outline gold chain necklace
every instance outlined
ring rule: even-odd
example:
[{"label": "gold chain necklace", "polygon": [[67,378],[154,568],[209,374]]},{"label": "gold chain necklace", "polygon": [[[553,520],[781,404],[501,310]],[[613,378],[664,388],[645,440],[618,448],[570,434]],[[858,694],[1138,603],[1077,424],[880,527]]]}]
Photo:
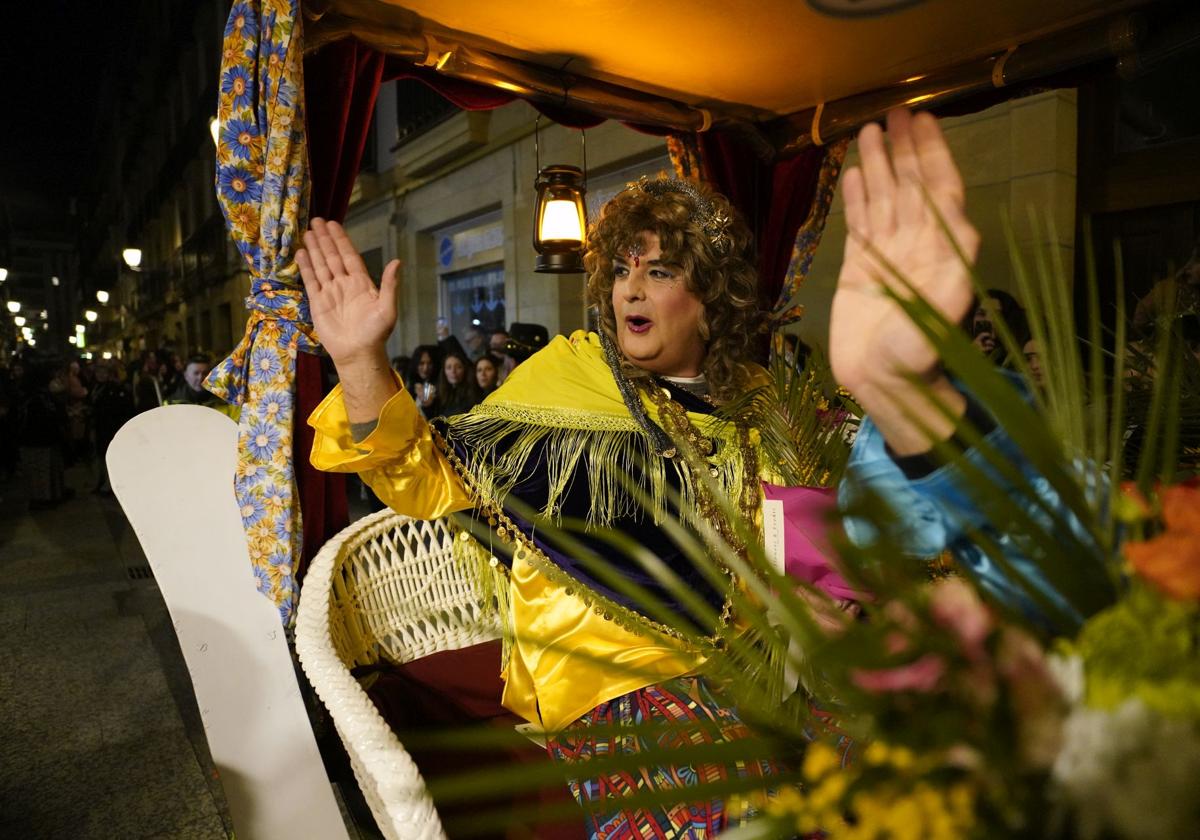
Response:
[{"label": "gold chain necklace", "polygon": [[[689,419],[683,406],[674,399],[669,389],[644,379],[640,384],[658,411],[660,421],[676,446],[661,453],[665,457],[679,460],[692,474],[699,514],[698,521],[712,522],[723,539],[732,549],[746,557],[746,544],[720,505],[713,498],[708,479],[696,473],[705,468],[706,459],[714,453],[715,447],[712,439],[700,433]],[[741,492],[735,503],[742,521],[748,525],[754,523],[760,500],[759,494],[757,453],[750,441],[749,429],[746,423],[734,421],[742,469]],[[719,477],[719,469],[710,465],[708,471],[711,478]]]}]

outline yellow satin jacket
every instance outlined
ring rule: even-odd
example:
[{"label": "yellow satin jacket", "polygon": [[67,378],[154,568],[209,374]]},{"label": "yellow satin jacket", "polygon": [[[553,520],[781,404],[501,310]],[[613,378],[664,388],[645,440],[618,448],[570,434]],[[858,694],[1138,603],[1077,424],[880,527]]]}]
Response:
[{"label": "yellow satin jacket", "polygon": [[[694,671],[704,658],[663,635],[616,622],[588,602],[578,589],[548,575],[526,553],[516,552],[508,579],[513,645],[502,675],[505,681],[502,703],[515,713],[551,732],[563,728],[598,704],[633,690]],[[339,386],[315,410],[308,421],[316,433],[310,461],[320,470],[358,473],[384,503],[401,514],[427,520],[474,507],[478,502],[437,441],[404,387],[382,409],[377,426],[364,440],[354,441]],[[502,415],[516,422],[546,415],[561,426],[591,425],[606,429],[634,429],[594,335],[579,331],[568,339],[561,337],[513,371],[508,380],[475,411],[483,417]]]}]

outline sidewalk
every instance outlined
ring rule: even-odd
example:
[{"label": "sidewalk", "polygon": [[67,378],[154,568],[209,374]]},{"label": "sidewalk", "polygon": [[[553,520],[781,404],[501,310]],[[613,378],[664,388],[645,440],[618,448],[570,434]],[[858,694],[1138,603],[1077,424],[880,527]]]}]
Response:
[{"label": "sidewalk", "polygon": [[221,790],[215,778],[190,682],[166,609],[132,532],[114,499],[90,494],[94,479],[88,467],[78,466],[67,472],[76,497],[50,510],[29,511],[19,477],[0,486],[0,836],[15,838],[189,838],[222,840],[232,833]]}]

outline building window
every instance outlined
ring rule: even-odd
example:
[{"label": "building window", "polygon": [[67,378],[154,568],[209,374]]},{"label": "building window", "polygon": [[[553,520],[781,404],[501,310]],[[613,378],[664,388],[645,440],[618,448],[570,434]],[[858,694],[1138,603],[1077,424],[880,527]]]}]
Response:
[{"label": "building window", "polygon": [[451,332],[472,356],[477,356],[484,348],[478,342],[477,329],[484,332],[507,327],[504,262],[504,230],[499,211],[490,211],[432,233],[436,256],[440,290],[439,299],[439,313],[447,322]]},{"label": "building window", "polygon": [[400,79],[395,83],[397,110],[396,145],[392,149],[397,148],[457,113],[459,109],[450,102],[421,82],[414,79]]},{"label": "building window", "polygon": [[505,297],[504,272],[502,264],[495,264],[443,275],[441,286],[441,310],[448,323],[451,332],[469,353],[476,355],[483,349],[471,337],[476,330],[486,333],[494,330],[507,328]]}]

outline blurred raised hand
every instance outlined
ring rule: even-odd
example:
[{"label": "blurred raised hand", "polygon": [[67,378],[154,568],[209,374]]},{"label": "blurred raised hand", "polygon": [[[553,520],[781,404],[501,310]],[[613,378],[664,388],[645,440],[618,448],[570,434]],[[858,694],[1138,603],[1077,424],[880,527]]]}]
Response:
[{"label": "blurred raised hand", "polygon": [[931,434],[948,436],[954,425],[928,404],[912,381],[914,376],[925,383],[943,403],[960,412],[965,402],[945,379],[936,351],[900,307],[884,293],[884,285],[907,297],[911,295],[891,271],[900,273],[912,288],[952,323],[960,321],[971,305],[973,293],[968,267],[946,234],[947,229],[970,264],[978,254],[979,234],[964,213],[964,185],[935,117],[896,109],[887,115],[890,155],[880,125],[870,123],[858,135],[861,166],[846,169],[842,182],[848,229],[843,263],[832,305],[830,333],[830,356],[834,374],[874,419],[893,448],[902,455],[928,450]]}]

